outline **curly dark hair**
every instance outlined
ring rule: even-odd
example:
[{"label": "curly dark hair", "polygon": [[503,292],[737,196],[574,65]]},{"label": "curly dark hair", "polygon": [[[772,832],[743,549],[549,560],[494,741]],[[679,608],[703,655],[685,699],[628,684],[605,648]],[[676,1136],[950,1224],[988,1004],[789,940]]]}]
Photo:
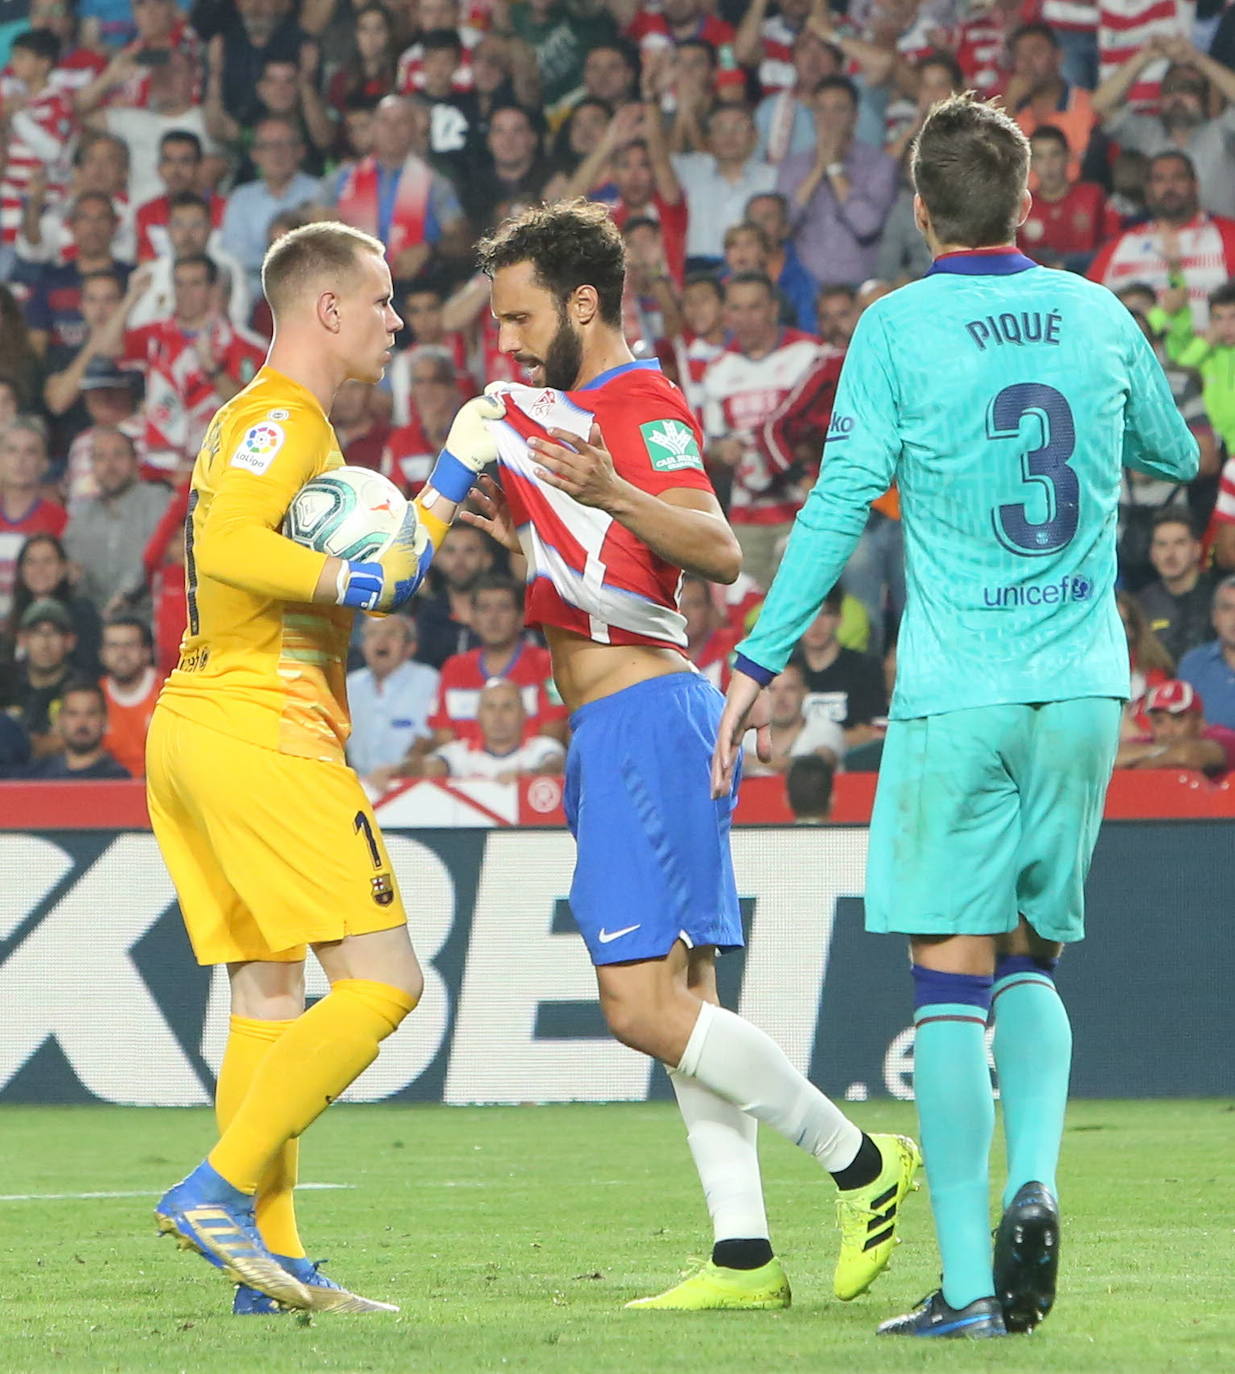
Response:
[{"label": "curly dark hair", "polygon": [[481,240],[477,248],[479,267],[491,279],[499,269],[528,261],[534,266],[537,283],[557,297],[561,311],[574,290],[588,284],[598,292],[601,319],[610,326],[620,327],[625,271],[625,255],[622,237],[605,205],[580,199],[549,205],[534,206],[501,224],[492,235]]}]

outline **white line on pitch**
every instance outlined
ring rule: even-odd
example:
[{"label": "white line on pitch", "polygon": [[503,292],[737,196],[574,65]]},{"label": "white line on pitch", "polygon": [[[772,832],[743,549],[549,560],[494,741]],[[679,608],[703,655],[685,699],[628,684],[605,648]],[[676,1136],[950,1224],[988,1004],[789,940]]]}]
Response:
[{"label": "white line on pitch", "polygon": [[[127,1191],[103,1191],[64,1193],[43,1193],[0,1195],[0,1202],[19,1202],[39,1200],[83,1200],[149,1198],[156,1199],[159,1195],[157,1189]],[[350,1189],[356,1186],[348,1184],[307,1182],[298,1184],[296,1188],[306,1190],[335,1190]]]}]

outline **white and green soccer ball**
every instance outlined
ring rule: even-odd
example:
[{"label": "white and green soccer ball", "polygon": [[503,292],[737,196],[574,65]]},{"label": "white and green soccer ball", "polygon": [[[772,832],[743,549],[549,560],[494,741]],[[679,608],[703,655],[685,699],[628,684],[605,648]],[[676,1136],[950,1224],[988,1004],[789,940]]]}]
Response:
[{"label": "white and green soccer ball", "polygon": [[285,536],[309,548],[347,560],[367,561],[377,557],[386,549],[404,517],[407,501],[392,481],[374,470],[357,466],[341,466],[311,479],[294,497],[288,509],[282,531]]}]

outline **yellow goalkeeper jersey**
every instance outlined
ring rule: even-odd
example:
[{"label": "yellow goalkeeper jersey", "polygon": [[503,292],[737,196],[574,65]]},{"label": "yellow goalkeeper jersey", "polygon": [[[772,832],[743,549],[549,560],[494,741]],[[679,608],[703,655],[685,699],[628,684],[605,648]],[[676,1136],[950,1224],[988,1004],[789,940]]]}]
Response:
[{"label": "yellow goalkeeper jersey", "polygon": [[310,603],[327,556],[296,544],[278,533],[293,495],[310,479],[344,463],[335,434],[317,399],[307,389],[267,366],[213,417],[193,468],[186,525],[185,568],[188,621],[178,664],[163,688],[159,707],[216,730],[286,754],[343,763],[349,724],[344,681],[353,611]]}]

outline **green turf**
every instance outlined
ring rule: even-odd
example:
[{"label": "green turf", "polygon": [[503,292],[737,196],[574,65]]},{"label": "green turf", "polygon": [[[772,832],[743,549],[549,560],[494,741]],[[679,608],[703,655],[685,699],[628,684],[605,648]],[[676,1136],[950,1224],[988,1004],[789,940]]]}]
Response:
[{"label": "green turf", "polygon": [[[1230,1161],[1235,1105],[1211,1102],[1078,1103],[1072,1107],[1062,1183],[1066,1215],[1063,1295],[1055,1315],[1035,1336],[992,1343],[874,1341],[873,1327],[933,1287],[936,1264],[925,1194],[911,1198],[894,1267],[865,1298],[844,1306],[830,1298],[832,1186],[805,1157],[764,1132],[763,1157],[774,1236],[795,1288],[795,1305],[787,1313],[684,1315],[623,1312],[622,1301],[663,1287],[707,1242],[702,1206],[674,1110],[664,1104],[498,1109],[337,1107],[314,1127],[304,1149],[306,1179],[355,1187],[303,1194],[302,1220],[314,1254],[330,1256],[334,1273],[358,1291],[402,1304],[398,1317],[232,1319],[229,1287],[202,1261],[155,1240],[148,1202],[201,1154],[211,1125],[204,1111],[0,1108],[5,1194],[142,1191],[151,1198],[0,1201],[0,1369],[18,1371],[182,1370],[256,1374],[309,1371],[543,1371],[547,1374],[657,1374],[661,1371],[984,1371],[1223,1371],[1235,1369]],[[911,1130],[911,1108],[870,1102],[856,1109],[864,1126]]]}]

